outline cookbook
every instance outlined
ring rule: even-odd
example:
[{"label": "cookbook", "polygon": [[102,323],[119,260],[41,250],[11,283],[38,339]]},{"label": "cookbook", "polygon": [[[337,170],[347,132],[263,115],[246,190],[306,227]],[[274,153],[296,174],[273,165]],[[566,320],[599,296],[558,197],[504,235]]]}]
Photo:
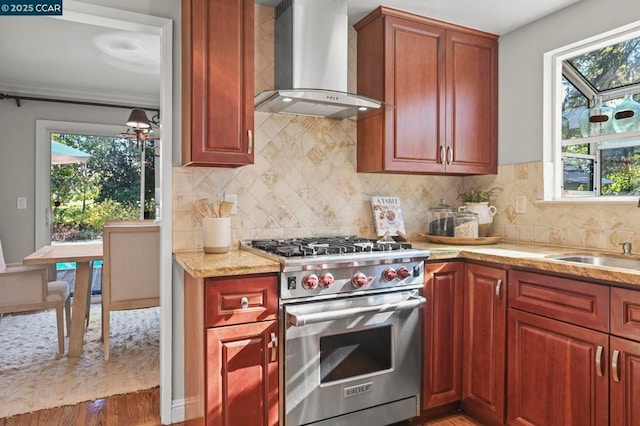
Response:
[{"label": "cookbook", "polygon": [[376,231],[378,237],[384,236],[388,232],[390,236],[398,236],[399,231],[402,235],[406,235],[402,214],[399,197],[387,196],[373,196],[371,201],[373,212]]}]

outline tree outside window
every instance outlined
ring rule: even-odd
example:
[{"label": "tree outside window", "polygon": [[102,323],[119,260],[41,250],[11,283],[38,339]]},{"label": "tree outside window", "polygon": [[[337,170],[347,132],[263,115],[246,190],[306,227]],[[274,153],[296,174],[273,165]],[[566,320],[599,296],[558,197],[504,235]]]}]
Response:
[{"label": "tree outside window", "polygon": [[154,219],[155,165],[154,149],[146,149],[144,169],[141,164],[141,153],[135,142],[124,138],[86,135],[52,134],[53,140],[83,151],[91,155],[86,163],[51,165],[51,208],[53,215],[52,241],[72,241],[96,239],[101,238],[103,225],[108,220],[136,219],[140,217],[140,174],[143,169],[145,173],[145,218]]}]

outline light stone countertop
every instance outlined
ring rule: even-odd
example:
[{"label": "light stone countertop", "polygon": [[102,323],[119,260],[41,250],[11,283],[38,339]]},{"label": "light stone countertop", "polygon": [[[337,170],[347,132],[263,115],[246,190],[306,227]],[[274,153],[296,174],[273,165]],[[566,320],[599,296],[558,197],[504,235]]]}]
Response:
[{"label": "light stone countertop", "polygon": [[186,272],[195,278],[228,276],[250,274],[271,273],[280,271],[280,263],[262,256],[257,255],[246,250],[232,249],[229,252],[221,254],[206,254],[201,250],[185,250],[177,251],[174,255],[176,260]]},{"label": "light stone countertop", "polygon": [[501,242],[491,245],[446,245],[424,242],[411,242],[415,248],[424,248],[430,250],[430,261],[439,260],[450,260],[454,258],[460,258],[507,265],[513,267],[530,268],[555,273],[570,275],[580,278],[590,279],[640,287],[640,270],[586,264],[550,259],[549,256],[586,254],[591,255],[601,255],[634,259],[640,259],[638,254],[622,256],[621,252],[614,252],[594,249],[511,242]]},{"label": "light stone countertop", "polygon": [[[584,278],[640,287],[640,270],[636,270],[592,265],[549,259],[548,256],[579,254],[592,254],[622,257],[621,252],[611,252],[581,248],[508,242],[501,242],[490,245],[446,245],[412,240],[413,247],[430,250],[429,261],[460,259],[466,259],[506,265],[513,267],[531,268],[543,271],[572,275],[578,278]],[[280,268],[279,262],[239,249],[233,249],[224,254],[206,254],[201,250],[176,251],[175,258],[184,270],[196,278],[279,272]],[[629,258],[640,259],[640,256],[633,254],[624,257]]]}]

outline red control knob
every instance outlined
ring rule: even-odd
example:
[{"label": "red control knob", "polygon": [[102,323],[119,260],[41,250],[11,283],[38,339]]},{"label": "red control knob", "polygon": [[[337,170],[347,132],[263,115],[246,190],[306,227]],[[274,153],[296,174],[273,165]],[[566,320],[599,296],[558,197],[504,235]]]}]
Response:
[{"label": "red control knob", "polygon": [[330,287],[334,284],[335,280],[334,276],[330,273],[326,272],[320,276],[319,283],[320,287],[325,289]]},{"label": "red control knob", "polygon": [[384,270],[382,274],[382,279],[387,282],[395,280],[398,274],[397,274],[396,270],[390,267]]},{"label": "red control knob", "polygon": [[399,279],[403,280],[411,276],[411,273],[406,267],[402,266],[397,270],[397,274],[399,278]]},{"label": "red control knob", "polygon": [[318,279],[317,275],[313,274],[309,274],[304,277],[302,281],[302,287],[306,289],[307,290],[312,290],[317,288],[319,283],[318,284]]},{"label": "red control knob", "polygon": [[358,272],[353,276],[351,281],[353,286],[358,289],[367,286],[373,279],[373,277],[368,277],[364,274],[360,272]]}]

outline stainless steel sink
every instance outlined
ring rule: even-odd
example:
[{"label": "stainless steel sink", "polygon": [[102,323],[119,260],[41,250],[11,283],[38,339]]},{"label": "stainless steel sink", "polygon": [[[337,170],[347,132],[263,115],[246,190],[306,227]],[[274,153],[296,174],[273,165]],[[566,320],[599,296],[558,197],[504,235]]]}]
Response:
[{"label": "stainless steel sink", "polygon": [[630,269],[640,269],[640,259],[593,255],[572,255],[550,256],[551,259],[559,260],[578,263],[594,265]]}]

